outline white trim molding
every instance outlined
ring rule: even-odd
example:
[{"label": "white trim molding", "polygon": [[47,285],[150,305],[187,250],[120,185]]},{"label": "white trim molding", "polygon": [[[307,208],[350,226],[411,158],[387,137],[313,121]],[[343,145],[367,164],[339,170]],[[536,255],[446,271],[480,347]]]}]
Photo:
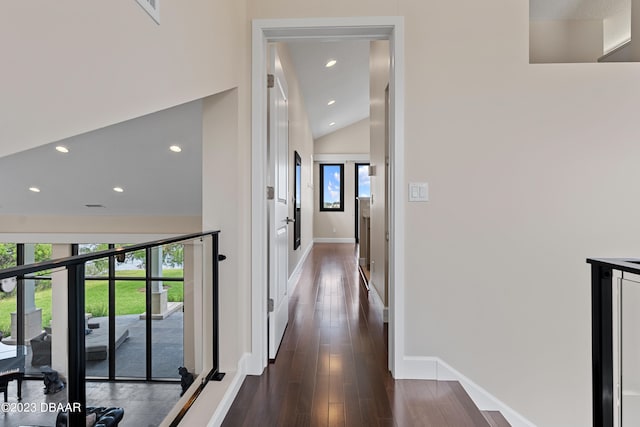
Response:
[{"label": "white trim molding", "polygon": [[373,281],[369,281],[369,290],[378,305],[382,307],[382,319],[384,323],[388,323],[389,321],[389,310],[387,306],[386,307]]},{"label": "white trim molding", "polygon": [[238,368],[229,386],[223,396],[207,426],[210,427],[216,427],[222,425],[224,419],[232,405],[247,375],[247,363],[250,357],[250,353],[244,353],[238,363]]},{"label": "white trim molding", "polygon": [[263,26],[254,21],[252,27],[252,173],[252,220],[251,271],[252,303],[251,314],[251,355],[247,368],[249,374],[260,375],[266,366],[267,362],[267,282],[267,206],[265,194],[266,188],[266,155],[267,109],[267,89],[263,78],[267,74],[266,65],[267,38]]},{"label": "white trim molding", "polygon": [[348,161],[355,162],[368,163],[370,160],[370,156],[367,152],[362,154],[315,154],[314,162],[319,163],[329,163],[350,162]]},{"label": "white trim molding", "polygon": [[249,374],[260,375],[267,364],[267,264],[267,215],[265,194],[266,184],[266,143],[267,91],[264,79],[266,72],[266,52],[267,42],[285,41],[366,39],[371,40],[389,40],[391,61],[389,89],[390,97],[390,154],[389,229],[390,233],[389,266],[390,281],[389,300],[389,368],[393,375],[402,363],[405,349],[404,340],[405,327],[404,314],[404,250],[405,243],[404,220],[405,185],[404,166],[404,105],[405,101],[404,80],[404,17],[374,17],[313,18],[291,19],[252,20],[252,133],[252,209],[251,314],[251,356],[247,368]]},{"label": "white trim molding", "polygon": [[304,253],[301,257],[293,272],[291,274],[288,280],[288,294],[291,295],[294,291],[298,283],[302,270],[303,265],[312,249],[314,245],[313,240],[307,247]]},{"label": "white trim molding", "polygon": [[[238,360],[236,372],[228,371],[226,376],[220,381],[210,381],[193,404],[191,408],[184,416],[180,425],[194,425],[212,427],[220,426],[232,405],[247,375],[247,363],[250,358],[250,353],[244,353]],[[195,380],[187,392],[178,400],[164,420],[160,423],[160,427],[168,427],[176,416],[178,415],[188,400],[192,398],[192,394],[207,374],[207,372],[203,372]]]},{"label": "white trim molding", "polygon": [[350,244],[355,244],[355,238],[352,237],[348,238],[328,238],[316,237],[318,238],[314,238],[314,243],[331,243]]},{"label": "white trim molding", "polygon": [[513,427],[536,427],[533,423],[473,381],[455,369],[438,357],[419,357],[405,356],[403,360],[403,365],[401,371],[403,379],[417,379],[447,381],[457,381],[461,384],[476,406],[482,411],[499,411],[511,425]]}]

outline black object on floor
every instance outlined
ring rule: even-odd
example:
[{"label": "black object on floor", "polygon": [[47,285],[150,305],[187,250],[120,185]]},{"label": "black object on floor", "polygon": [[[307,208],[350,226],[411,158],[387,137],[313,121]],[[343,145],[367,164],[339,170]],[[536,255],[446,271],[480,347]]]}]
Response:
[{"label": "black object on floor", "polygon": [[44,376],[44,394],[53,394],[58,392],[64,389],[64,383],[60,380],[58,371],[54,370],[48,366],[42,366],[41,371]]},{"label": "black object on floor", "polygon": [[[93,419],[95,415],[94,427],[117,427],[124,416],[124,409],[115,407],[87,407],[86,411],[87,419]],[[56,420],[56,427],[69,427],[68,413],[64,411],[58,413]]]},{"label": "black object on floor", "polygon": [[194,377],[193,374],[188,371],[186,367],[179,367],[178,371],[181,377],[181,383],[182,391],[180,395],[181,397],[191,385],[194,381]]}]

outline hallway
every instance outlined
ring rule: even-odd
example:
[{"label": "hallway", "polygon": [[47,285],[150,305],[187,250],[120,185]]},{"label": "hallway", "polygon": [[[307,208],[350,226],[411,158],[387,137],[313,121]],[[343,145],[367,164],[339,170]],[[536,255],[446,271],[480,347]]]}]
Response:
[{"label": "hallway", "polygon": [[360,284],[353,244],[315,244],[305,263],[298,285],[290,298],[290,312],[289,323],[275,363],[269,365],[262,376],[248,376],[222,425],[231,427],[242,426],[432,426],[436,427],[483,426],[507,426],[491,419],[494,414],[484,414],[479,411],[457,382],[445,382],[410,380],[394,381],[387,369],[386,328],[382,321],[382,309]]}]

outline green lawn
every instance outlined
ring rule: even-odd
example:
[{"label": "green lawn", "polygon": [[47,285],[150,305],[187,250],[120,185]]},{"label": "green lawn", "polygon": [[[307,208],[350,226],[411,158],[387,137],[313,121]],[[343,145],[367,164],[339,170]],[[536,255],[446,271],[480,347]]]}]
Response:
[{"label": "green lawn", "polygon": [[[145,283],[141,281],[116,281],[116,315],[133,314],[139,314],[145,312]],[[96,317],[106,316],[108,312],[108,281],[86,281],[85,311]],[[16,297],[0,299],[0,329],[6,337],[10,332],[10,313],[16,311]],[[36,307],[42,308],[43,325],[48,326],[51,319],[51,289],[36,292],[35,297]],[[168,301],[183,301],[183,289],[182,282],[165,282],[165,288],[168,288]],[[144,271],[138,270],[131,271],[117,271],[118,276],[139,277],[144,277]],[[182,269],[165,269],[162,274],[166,277],[181,277],[183,273]]]}]

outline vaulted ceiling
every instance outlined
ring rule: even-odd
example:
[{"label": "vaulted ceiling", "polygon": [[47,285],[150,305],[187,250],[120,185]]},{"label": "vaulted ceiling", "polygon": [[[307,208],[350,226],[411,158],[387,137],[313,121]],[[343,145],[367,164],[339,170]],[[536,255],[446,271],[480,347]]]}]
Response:
[{"label": "vaulted ceiling", "polygon": [[[310,122],[313,138],[318,138],[359,121],[369,116],[369,41],[362,40],[335,42],[290,42],[288,45],[301,88]],[[326,67],[327,62],[332,59],[338,62],[332,67]],[[331,105],[327,105],[331,100],[336,101]]]},{"label": "vaulted ceiling", "polygon": [[[5,157],[0,158],[0,215],[180,215],[201,216],[201,179],[202,102],[196,101],[190,103]],[[172,145],[178,145],[183,150],[178,153],[169,150]],[[69,153],[61,153],[55,149],[59,146],[67,147]],[[115,187],[121,187],[122,192],[113,191]],[[40,192],[34,192],[29,188],[36,188]]]}]

